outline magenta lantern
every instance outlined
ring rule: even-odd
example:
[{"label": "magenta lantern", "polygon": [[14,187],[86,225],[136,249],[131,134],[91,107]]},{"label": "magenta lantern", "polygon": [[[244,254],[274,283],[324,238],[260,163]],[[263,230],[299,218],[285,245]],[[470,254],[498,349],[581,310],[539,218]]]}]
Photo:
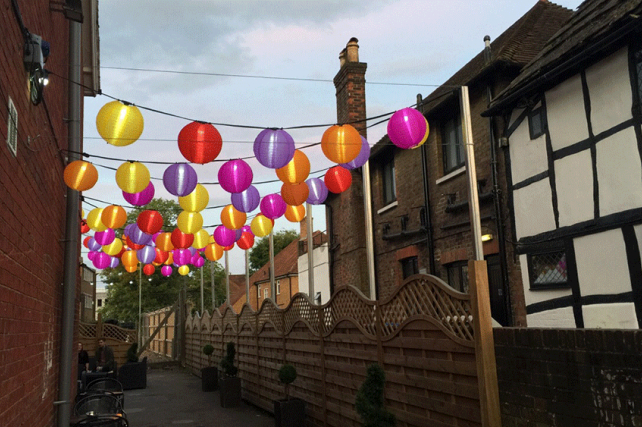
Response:
[{"label": "magenta lantern", "polygon": [[169,192],[175,196],[182,197],[187,195],[193,192],[198,182],[197,172],[189,164],[183,163],[177,163],[169,166],[165,171],[163,177],[163,183],[168,192]]},{"label": "magenta lantern", "polygon": [[254,210],[259,206],[260,200],[260,195],[258,190],[255,186],[251,185],[244,191],[239,193],[231,193],[231,203],[238,211],[246,213],[250,212]]},{"label": "magenta lantern", "polygon": [[306,181],[309,188],[309,194],[307,202],[313,205],[319,205],[323,203],[326,199],[328,195],[328,189],[323,180],[319,178],[311,178]]},{"label": "magenta lantern", "polygon": [[390,139],[395,145],[403,149],[408,149],[417,145],[422,141],[426,134],[427,128],[427,122],[422,113],[413,108],[405,108],[394,113],[390,119],[387,126],[387,132]]},{"label": "magenta lantern", "polygon": [[191,264],[198,268],[200,268],[204,266],[205,261],[203,257],[201,257],[198,253],[194,255],[193,255],[191,259]]},{"label": "magenta lantern", "polygon": [[275,193],[267,195],[263,198],[260,204],[261,208],[261,213],[266,217],[270,219],[276,219],[282,216],[285,212],[287,208],[287,205],[281,196],[281,195]]},{"label": "magenta lantern", "polygon": [[110,266],[111,262],[111,257],[107,254],[103,252],[97,252],[92,261],[94,266],[98,269],[104,269]]},{"label": "magenta lantern", "polygon": [[236,159],[228,161],[221,166],[218,173],[218,179],[219,183],[224,190],[230,193],[240,193],[246,190],[251,185],[253,177],[253,173],[251,167],[244,161],[240,159]]},{"label": "magenta lantern", "polygon": [[281,129],[265,129],[259,133],[255,140],[253,148],[256,159],[265,167],[275,169],[280,168],[288,164],[293,158],[295,151],[295,144],[293,138],[285,131]]},{"label": "magenta lantern", "polygon": [[234,244],[236,240],[236,232],[233,230],[231,230],[220,224],[214,231],[213,235],[215,242],[224,247]]},{"label": "magenta lantern", "polygon": [[142,191],[138,193],[127,193],[123,191],[122,193],[125,200],[132,205],[137,206],[143,206],[149,203],[153,198],[155,194],[155,188],[152,182],[150,181],[147,187]]},{"label": "magenta lantern", "polygon": [[87,258],[91,261],[93,262],[93,260],[98,252],[90,250],[87,255]]},{"label": "magenta lantern", "polygon": [[370,154],[370,146],[367,140],[361,135],[362,144],[361,149],[357,157],[353,160],[347,163],[343,163],[339,165],[349,170],[356,169],[364,165],[368,161]]},{"label": "magenta lantern", "polygon": [[173,252],[173,260],[176,265],[180,266],[188,264],[190,261],[192,256],[191,252],[187,249],[174,249]]},{"label": "magenta lantern", "polygon": [[97,243],[103,246],[111,244],[114,241],[115,237],[115,232],[113,229],[109,228],[105,230],[98,232],[95,233],[94,238]]},{"label": "magenta lantern", "polygon": [[172,267],[168,265],[163,265],[161,268],[161,274],[165,277],[169,277],[172,273]]}]

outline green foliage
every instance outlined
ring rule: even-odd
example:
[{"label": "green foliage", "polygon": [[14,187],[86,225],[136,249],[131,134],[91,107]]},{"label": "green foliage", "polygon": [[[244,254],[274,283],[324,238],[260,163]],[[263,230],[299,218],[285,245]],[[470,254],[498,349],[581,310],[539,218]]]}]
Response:
[{"label": "green foliage", "polygon": [[203,348],[203,353],[208,356],[210,356],[213,354],[214,348],[211,344],[206,344]]},{"label": "green foliage", "polygon": [[293,365],[285,364],[281,366],[278,372],[279,381],[284,384],[285,394],[286,399],[289,399],[289,386],[297,377],[297,373],[296,369]]},{"label": "green foliage", "polygon": [[363,423],[363,427],[394,427],[396,424],[396,417],[384,407],[384,396],[385,374],[383,368],[376,363],[368,366],[365,380],[356,395],[355,408],[361,418]]},{"label": "green foliage", "polygon": [[129,362],[138,362],[137,349],[138,351],[138,343],[133,343],[128,349],[126,355],[128,363]]},{"label": "green foliage", "polygon": [[[250,251],[249,255],[250,269],[250,274],[252,274],[269,262],[269,236],[266,236],[257,241],[254,246]],[[274,233],[273,237],[274,241],[274,255],[278,254],[283,249],[289,245],[293,241],[299,238],[299,234],[294,230],[284,230]]]},{"label": "green foliage", "polygon": [[228,342],[226,348],[226,354],[220,363],[221,371],[227,376],[232,377],[236,376],[238,372],[238,368],[234,365],[235,353],[235,346],[233,342]]}]

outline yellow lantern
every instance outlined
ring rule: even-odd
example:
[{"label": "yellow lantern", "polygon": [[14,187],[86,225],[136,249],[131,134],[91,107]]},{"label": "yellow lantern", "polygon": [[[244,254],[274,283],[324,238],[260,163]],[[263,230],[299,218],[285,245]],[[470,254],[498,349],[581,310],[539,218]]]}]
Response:
[{"label": "yellow lantern", "polygon": [[127,193],[139,193],[146,189],[150,181],[150,173],[146,166],[139,162],[125,162],[116,170],[116,180],[117,184],[121,190]]},{"label": "yellow lantern", "polygon": [[326,157],[333,162],[338,164],[347,163],[355,159],[358,155],[362,146],[362,142],[360,134],[353,126],[348,124],[340,126],[336,125],[332,126],[325,131],[321,140],[321,148]]},{"label": "yellow lantern", "polygon": [[286,209],[285,216],[288,221],[293,222],[301,222],[305,217],[306,213],[305,206],[301,205],[296,206],[288,205]]},{"label": "yellow lantern", "polygon": [[173,250],[174,246],[171,240],[171,233],[167,232],[165,232],[158,235],[155,242],[157,248],[164,251],[169,252]]},{"label": "yellow lantern", "polygon": [[186,211],[191,212],[199,212],[203,210],[208,205],[209,201],[209,194],[206,188],[202,184],[197,184],[195,189],[191,193],[187,195],[182,197],[178,197],[179,203],[182,208]]},{"label": "yellow lantern", "polygon": [[98,173],[94,165],[88,162],[81,160],[77,160],[68,164],[64,169],[63,178],[67,186],[77,191],[85,191],[91,189],[96,183],[98,179]]},{"label": "yellow lantern", "polygon": [[285,167],[276,169],[277,176],[282,182],[290,184],[299,184],[304,182],[307,178],[310,172],[310,162],[307,156],[301,150],[296,150],[292,159]]},{"label": "yellow lantern", "polygon": [[271,232],[273,228],[273,224],[271,220],[263,215],[259,214],[252,220],[251,225],[251,229],[255,236],[259,237],[263,237],[267,235]]},{"label": "yellow lantern", "polygon": [[224,251],[223,247],[222,247],[216,243],[209,243],[205,248],[205,249],[204,253],[207,259],[211,261],[216,261],[220,259],[223,255]]},{"label": "yellow lantern", "polygon": [[208,245],[210,236],[205,229],[201,229],[194,233],[193,232],[194,238],[194,242],[193,240],[192,246],[196,249],[200,249],[204,248]]},{"label": "yellow lantern", "polygon": [[134,266],[132,267],[137,267],[139,261],[137,257],[137,252],[133,250],[131,250],[123,253],[121,257],[121,262],[124,267],[128,267]]},{"label": "yellow lantern", "polygon": [[122,227],[126,223],[127,217],[126,211],[123,207],[116,205],[111,205],[104,208],[101,217],[101,222],[109,228],[116,229]]},{"label": "yellow lantern", "polygon": [[111,244],[102,247],[102,251],[108,254],[109,255],[114,256],[118,254],[122,249],[123,247],[123,243],[121,239],[119,238],[115,238]]},{"label": "yellow lantern", "polygon": [[105,231],[108,227],[102,222],[101,217],[102,213],[104,209],[102,208],[93,208],[87,216],[87,224],[91,230],[98,232]]},{"label": "yellow lantern", "polygon": [[426,120],[426,131],[424,136],[422,140],[416,145],[410,148],[413,149],[417,148],[424,144],[427,140],[429,135],[429,126],[427,121],[424,116],[424,120]]},{"label": "yellow lantern", "polygon": [[241,228],[246,223],[247,217],[246,213],[238,211],[234,206],[230,204],[224,207],[222,211],[220,216],[222,224],[227,228],[232,230],[236,230]]},{"label": "yellow lantern", "polygon": [[143,117],[139,109],[133,105],[126,105],[119,101],[113,101],[104,105],[97,114],[96,120],[96,124],[98,132],[108,143],[117,146],[126,146],[136,141],[142,133],[144,125]]},{"label": "yellow lantern", "polygon": [[189,274],[189,266],[187,265],[183,265],[178,268],[178,273],[183,276]]},{"label": "yellow lantern", "polygon": [[178,215],[177,220],[177,226],[182,233],[188,234],[192,234],[196,232],[202,228],[203,224],[203,218],[201,214],[197,212],[191,212],[183,211]]}]

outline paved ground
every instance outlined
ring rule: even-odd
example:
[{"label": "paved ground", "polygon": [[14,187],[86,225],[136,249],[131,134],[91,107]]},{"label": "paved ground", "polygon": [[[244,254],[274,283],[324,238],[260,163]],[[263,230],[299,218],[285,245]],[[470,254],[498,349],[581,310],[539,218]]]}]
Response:
[{"label": "paved ground", "polygon": [[174,426],[197,427],[207,427],[211,426],[220,427],[232,426],[253,427],[274,427],[274,420],[272,415],[244,402],[240,408],[221,408],[219,402],[219,392],[201,392],[201,379],[177,366],[170,366],[163,368],[153,368],[148,371],[147,384],[147,389],[125,391],[125,411],[131,427],[167,427]]}]

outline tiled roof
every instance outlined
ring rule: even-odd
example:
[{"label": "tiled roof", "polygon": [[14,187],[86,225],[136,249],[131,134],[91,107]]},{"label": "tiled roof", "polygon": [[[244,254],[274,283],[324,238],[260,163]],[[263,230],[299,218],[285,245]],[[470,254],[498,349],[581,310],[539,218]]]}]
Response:
[{"label": "tiled roof", "polygon": [[[298,247],[299,239],[294,239],[289,245],[282,249],[279,253],[275,255],[274,260],[275,270],[274,274],[275,278],[281,277],[294,274],[298,274]],[[251,276],[250,280],[250,284],[261,282],[269,281],[270,277],[269,273],[270,263],[268,262]]]},{"label": "tiled roof", "polygon": [[[239,299],[245,295],[245,274],[237,274],[235,275],[229,275],[230,291],[230,301],[232,307]],[[224,302],[219,308],[222,313],[228,305]],[[223,282],[223,286],[226,284]],[[221,286],[218,283],[217,286]]]},{"label": "tiled roof", "polygon": [[611,36],[614,41],[636,28],[642,28],[642,23],[638,17],[642,10],[642,0],[585,0],[573,15],[559,31],[555,34],[551,38],[534,58],[511,83],[503,92],[499,94],[491,104],[491,112],[518,101],[521,95],[527,95],[544,86],[555,84],[554,73],[558,72],[561,79],[564,66],[570,70],[579,66],[581,62],[599,54],[599,48],[606,48]]}]

